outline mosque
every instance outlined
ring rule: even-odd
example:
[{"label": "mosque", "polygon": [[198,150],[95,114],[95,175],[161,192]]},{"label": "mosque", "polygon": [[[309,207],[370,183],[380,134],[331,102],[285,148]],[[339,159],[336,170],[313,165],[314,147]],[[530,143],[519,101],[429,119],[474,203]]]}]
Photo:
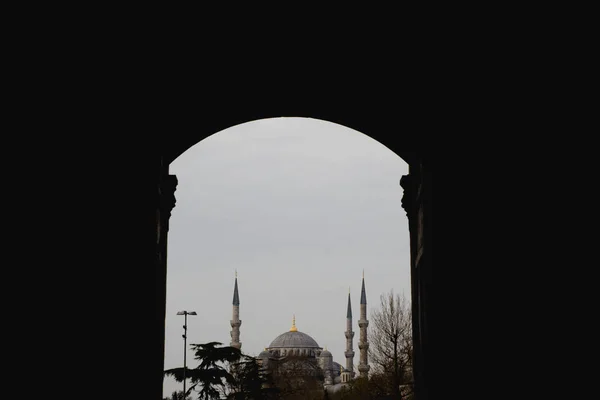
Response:
[{"label": "mosque", "polygon": [[[263,368],[271,369],[275,366],[300,362],[304,365],[314,366],[311,374],[318,378],[318,383],[323,385],[324,389],[331,393],[337,392],[345,386],[352,380],[361,377],[368,377],[369,368],[368,361],[368,350],[367,329],[369,322],[367,318],[367,303],[364,276],[363,271],[360,305],[360,317],[358,324],[360,331],[360,336],[358,344],[359,353],[358,375],[354,370],[354,355],[353,344],[354,332],[350,293],[348,293],[347,315],[345,336],[346,340],[345,367],[334,361],[331,352],[320,347],[315,339],[297,329],[294,316],[291,329],[279,335],[261,352],[257,358]],[[240,333],[240,327],[242,323],[240,319],[240,303],[238,291],[237,273],[236,273],[233,298],[233,317],[230,322],[232,329],[230,346],[235,347],[241,350]]]}]

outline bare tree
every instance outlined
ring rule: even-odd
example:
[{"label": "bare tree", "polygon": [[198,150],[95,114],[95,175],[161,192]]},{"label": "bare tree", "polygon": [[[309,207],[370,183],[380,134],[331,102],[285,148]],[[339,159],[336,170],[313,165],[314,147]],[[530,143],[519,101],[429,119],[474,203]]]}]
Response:
[{"label": "bare tree", "polygon": [[386,386],[385,391],[394,398],[401,399],[409,398],[412,393],[412,356],[413,352],[412,337],[412,325],[410,304],[403,295],[395,294],[392,289],[389,293],[380,295],[380,309],[371,311],[371,318],[372,324],[369,330],[369,358],[372,365],[372,375]]}]

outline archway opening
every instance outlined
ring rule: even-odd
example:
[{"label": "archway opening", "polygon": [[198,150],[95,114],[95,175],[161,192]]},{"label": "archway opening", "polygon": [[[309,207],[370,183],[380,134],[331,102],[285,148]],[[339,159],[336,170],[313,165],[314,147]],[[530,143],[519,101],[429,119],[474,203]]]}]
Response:
[{"label": "archway opening", "polygon": [[[356,337],[362,273],[364,269],[369,309],[378,306],[380,295],[392,289],[410,299],[410,246],[405,211],[401,208],[402,189],[398,183],[400,177],[408,173],[408,166],[398,155],[365,134],[335,123],[309,118],[272,118],[243,123],[216,133],[193,146],[171,163],[170,172],[178,177],[177,204],[171,216],[169,236],[165,346],[165,369],[181,366],[183,357],[182,329],[183,319],[175,313],[181,310],[194,310],[199,316],[188,318],[187,344],[217,341],[229,345],[234,275],[237,269],[239,286],[242,351],[256,356],[277,336],[288,329],[295,313],[299,331],[308,333],[333,354],[334,360],[344,364],[347,295],[350,287]],[[163,388],[164,397],[181,388],[181,384],[165,377]],[[187,360],[193,363],[193,355],[188,347]],[[358,356],[357,338],[353,347]]]}]

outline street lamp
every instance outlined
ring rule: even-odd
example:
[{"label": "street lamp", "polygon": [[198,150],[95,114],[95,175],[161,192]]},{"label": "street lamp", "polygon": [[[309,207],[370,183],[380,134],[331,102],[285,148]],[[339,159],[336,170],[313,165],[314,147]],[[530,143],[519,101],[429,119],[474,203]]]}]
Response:
[{"label": "street lamp", "polygon": [[184,358],[183,381],[183,386],[184,400],[187,396],[186,395],[186,354],[187,350],[186,346],[187,330],[187,316],[190,315],[196,315],[198,314],[194,311],[180,311],[176,313],[178,314],[176,315],[184,315],[185,321],[183,326],[184,332],[182,336],[184,340]]}]

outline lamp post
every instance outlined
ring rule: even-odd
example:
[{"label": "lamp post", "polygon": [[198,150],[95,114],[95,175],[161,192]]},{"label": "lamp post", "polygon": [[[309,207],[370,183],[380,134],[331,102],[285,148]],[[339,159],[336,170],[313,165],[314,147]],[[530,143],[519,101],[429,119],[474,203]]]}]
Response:
[{"label": "lamp post", "polygon": [[184,332],[182,336],[184,340],[184,358],[183,381],[183,387],[184,399],[186,399],[187,398],[186,393],[186,355],[187,349],[186,345],[187,331],[187,315],[196,315],[198,314],[194,311],[180,311],[176,313],[178,314],[176,315],[184,315],[185,321],[183,326]]}]

